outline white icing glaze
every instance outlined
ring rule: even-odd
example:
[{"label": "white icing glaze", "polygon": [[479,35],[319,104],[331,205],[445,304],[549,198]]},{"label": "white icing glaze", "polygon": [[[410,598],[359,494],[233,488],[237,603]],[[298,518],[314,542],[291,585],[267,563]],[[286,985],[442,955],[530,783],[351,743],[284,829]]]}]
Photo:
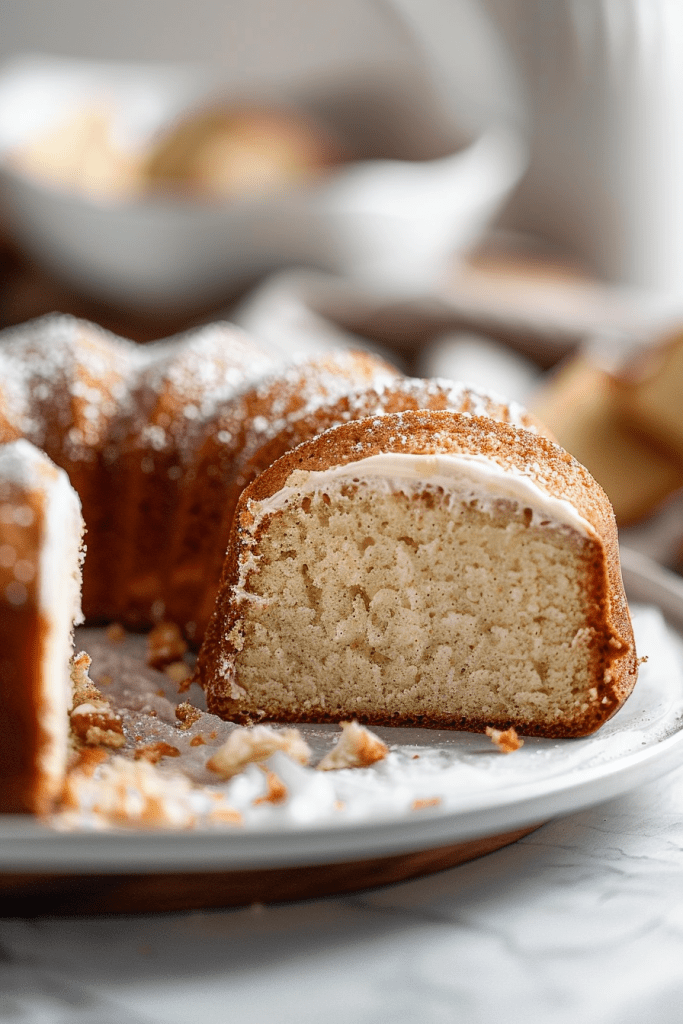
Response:
[{"label": "white icing glaze", "polygon": [[511,467],[504,468],[495,461],[479,455],[384,453],[321,471],[294,471],[280,490],[262,502],[250,502],[250,509],[257,523],[267,516],[283,508],[302,494],[315,492],[344,482],[372,480],[373,486],[380,487],[387,492],[439,488],[459,500],[478,500],[485,505],[500,499],[509,499],[531,509],[533,525],[564,525],[590,537],[595,536],[594,527],[580,515],[569,501],[549,495],[528,476]]}]

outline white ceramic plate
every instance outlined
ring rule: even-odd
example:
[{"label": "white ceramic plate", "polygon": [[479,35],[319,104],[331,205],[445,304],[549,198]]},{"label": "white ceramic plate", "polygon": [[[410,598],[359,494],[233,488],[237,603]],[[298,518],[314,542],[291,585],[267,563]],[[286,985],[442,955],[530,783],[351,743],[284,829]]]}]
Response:
[{"label": "white ceramic plate", "polygon": [[[683,763],[683,640],[683,581],[640,556],[624,551],[623,568],[641,651],[650,656],[633,696],[615,718],[593,737],[571,741],[529,739],[515,755],[500,756],[482,736],[421,730],[378,730],[389,743],[399,745],[394,764],[373,777],[370,769],[333,773],[352,807],[356,788],[370,812],[352,819],[339,817],[322,822],[263,819],[260,825],[220,832],[113,832],[55,831],[27,817],[0,817],[0,870],[79,873],[116,871],[147,872],[280,867],[341,862],[425,850],[521,828],[607,800],[654,779]],[[441,792],[440,806],[398,810],[382,798],[402,789],[408,794]],[[667,624],[656,609],[635,602],[658,606],[668,618]]]}]

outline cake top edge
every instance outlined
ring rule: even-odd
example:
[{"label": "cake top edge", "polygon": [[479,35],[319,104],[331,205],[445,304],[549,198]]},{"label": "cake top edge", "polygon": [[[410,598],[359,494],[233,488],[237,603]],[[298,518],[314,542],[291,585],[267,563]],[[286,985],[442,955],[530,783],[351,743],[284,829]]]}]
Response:
[{"label": "cake top edge", "polygon": [[359,461],[378,454],[393,453],[430,455],[449,454],[473,456],[494,462],[503,469],[525,477],[545,494],[572,502],[581,516],[594,526],[610,524],[616,535],[611,506],[603,490],[586,469],[567,452],[548,438],[520,427],[488,417],[442,410],[436,411],[411,410],[368,417],[332,427],[313,439],[303,443],[276,461],[251,484],[242,495],[242,508],[248,501],[261,501],[271,497],[284,486],[293,471],[317,472]]}]

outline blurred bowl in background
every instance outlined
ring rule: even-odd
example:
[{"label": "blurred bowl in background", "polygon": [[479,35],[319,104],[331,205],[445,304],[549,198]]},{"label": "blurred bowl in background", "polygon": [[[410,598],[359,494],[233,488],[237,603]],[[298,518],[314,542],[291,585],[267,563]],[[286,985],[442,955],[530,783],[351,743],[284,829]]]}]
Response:
[{"label": "blurred bowl in background", "polygon": [[[284,184],[263,194],[226,199],[150,191],[123,194],[79,191],[28,172],[17,163],[16,154],[69,117],[98,105],[111,112],[119,153],[132,153],[184,112],[216,102],[216,87],[200,67],[104,63],[38,56],[12,60],[0,73],[0,204],[6,230],[28,257],[83,295],[142,310],[194,307],[237,291],[272,270],[288,266],[314,266],[390,291],[418,292],[432,289],[445,276],[455,254],[480,236],[524,171],[526,152],[520,137],[506,125],[493,124],[455,153],[442,141],[433,159],[364,159],[348,127],[358,122],[366,139],[373,106],[352,93],[335,101],[335,114],[344,131],[340,146],[358,159],[326,168],[326,174]],[[424,137],[425,125],[405,118],[405,154],[416,152],[410,135]]]}]

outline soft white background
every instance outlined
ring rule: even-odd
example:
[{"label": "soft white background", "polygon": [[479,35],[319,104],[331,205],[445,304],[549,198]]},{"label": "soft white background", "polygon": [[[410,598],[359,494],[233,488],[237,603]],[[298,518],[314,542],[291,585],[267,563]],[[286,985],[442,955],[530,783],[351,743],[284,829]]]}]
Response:
[{"label": "soft white background", "polygon": [[284,0],[172,0],[119,0],[115,4],[92,0],[65,0],[51,5],[42,0],[4,0],[0,6],[0,58],[22,51],[39,51],[78,57],[175,61],[210,61],[223,69],[226,81],[240,84],[256,79],[335,73],[336,69],[405,59],[411,47],[397,21],[391,16],[390,5],[366,0]]},{"label": "soft white background", "polygon": [[[427,62],[457,107],[478,107],[486,117],[493,106],[509,114],[513,91],[499,44],[491,36],[489,13],[498,16],[497,5],[474,0],[307,0],[122,0],[112,4],[96,0],[63,0],[58,5],[39,0],[0,0],[0,61],[20,52],[38,52],[97,59],[204,62],[214,67],[226,88],[249,92],[250,87],[324,83],[367,77],[398,81],[407,69]],[[427,40],[415,41],[414,25],[429,25]]]}]

